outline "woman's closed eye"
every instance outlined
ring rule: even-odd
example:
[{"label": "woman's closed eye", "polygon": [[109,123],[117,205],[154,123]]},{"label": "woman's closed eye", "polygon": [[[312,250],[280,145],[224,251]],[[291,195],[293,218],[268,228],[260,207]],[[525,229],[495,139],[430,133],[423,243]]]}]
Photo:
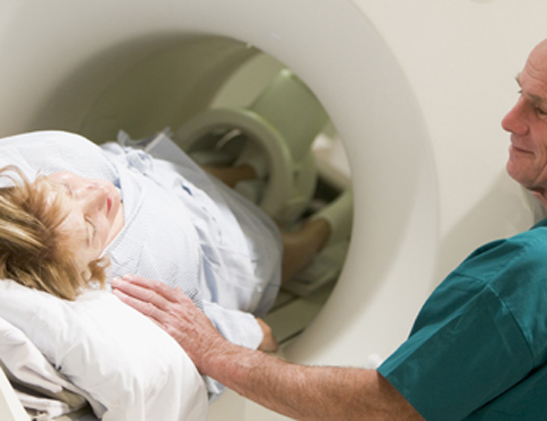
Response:
[{"label": "woman's closed eye", "polygon": [[71,198],[73,198],[74,197],[74,193],[71,187],[66,183],[62,182],[61,184],[63,187],[67,195]]},{"label": "woman's closed eye", "polygon": [[93,242],[97,234],[97,228],[95,224],[94,224],[92,220],[86,217],[85,220],[89,228],[88,231],[88,242],[90,246]]}]

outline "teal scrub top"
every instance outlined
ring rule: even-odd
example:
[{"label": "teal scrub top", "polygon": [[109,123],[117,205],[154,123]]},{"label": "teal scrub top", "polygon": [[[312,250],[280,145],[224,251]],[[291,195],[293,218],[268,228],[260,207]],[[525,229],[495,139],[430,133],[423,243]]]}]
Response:
[{"label": "teal scrub top", "polygon": [[426,420],[547,420],[547,218],[528,231],[507,239],[493,242],[478,249],[441,283],[424,305],[415,322],[409,338],[377,369],[413,406]]}]

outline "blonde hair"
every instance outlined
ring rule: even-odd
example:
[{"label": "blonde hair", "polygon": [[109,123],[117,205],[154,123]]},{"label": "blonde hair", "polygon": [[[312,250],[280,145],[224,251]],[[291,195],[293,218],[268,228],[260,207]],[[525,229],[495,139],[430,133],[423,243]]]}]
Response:
[{"label": "blonde hair", "polygon": [[[108,262],[104,259],[98,259],[90,263],[88,268],[82,272],[81,266],[74,251],[78,248],[72,246],[70,233],[62,232],[59,227],[68,214],[62,207],[63,200],[57,195],[54,200],[50,199],[51,185],[44,176],[39,176],[31,183],[16,166],[8,166],[0,169],[0,178],[11,181],[10,187],[0,188],[0,278],[9,278],[25,286],[44,291],[64,299],[73,300],[94,281],[103,287],[106,279],[105,268]],[[18,178],[11,176],[9,172],[15,173]]]}]

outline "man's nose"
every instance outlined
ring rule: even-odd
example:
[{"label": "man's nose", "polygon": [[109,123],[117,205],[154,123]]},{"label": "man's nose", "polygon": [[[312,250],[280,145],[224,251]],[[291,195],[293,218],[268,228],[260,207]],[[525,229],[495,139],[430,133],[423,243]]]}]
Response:
[{"label": "man's nose", "polygon": [[521,97],[509,112],[505,116],[502,121],[502,128],[508,132],[522,136],[527,134],[529,129],[525,111],[525,105],[523,100]]}]

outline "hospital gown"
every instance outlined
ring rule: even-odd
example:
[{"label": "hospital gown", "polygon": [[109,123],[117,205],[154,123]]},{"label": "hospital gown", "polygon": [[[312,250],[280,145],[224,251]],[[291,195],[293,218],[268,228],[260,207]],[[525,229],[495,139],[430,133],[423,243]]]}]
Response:
[{"label": "hospital gown", "polygon": [[262,332],[254,317],[249,314],[262,315],[267,312],[273,303],[280,284],[281,241],[275,224],[253,205],[220,183],[210,178],[182,152],[177,158],[180,165],[154,158],[142,151],[112,143],[100,147],[79,135],[48,130],[0,139],[0,166],[11,164],[18,165],[32,180],[39,170],[44,174],[60,171],[69,171],[81,176],[107,179],[120,188],[124,206],[125,226],[105,251],[111,259],[109,276],[118,276],[130,273],[161,281],[171,286],[179,286],[201,307],[221,333],[231,342],[255,349],[262,341]]},{"label": "hospital gown", "polygon": [[427,420],[517,420],[521,421],[545,419],[547,412],[547,299],[547,219],[528,231],[505,240],[495,241],[476,250],[435,290],[420,312],[408,340],[380,366],[379,371]]}]

